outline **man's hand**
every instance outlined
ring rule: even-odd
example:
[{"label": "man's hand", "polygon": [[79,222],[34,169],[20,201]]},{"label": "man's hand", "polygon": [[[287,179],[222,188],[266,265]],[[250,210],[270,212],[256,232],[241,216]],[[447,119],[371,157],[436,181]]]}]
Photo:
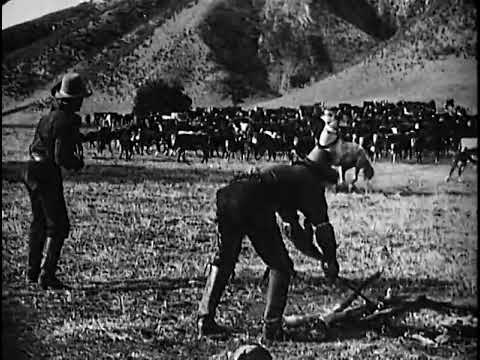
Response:
[{"label": "man's hand", "polygon": [[75,155],[75,159],[76,159],[73,169],[76,172],[83,168],[85,165],[83,158],[84,157],[80,157],[77,155]]},{"label": "man's hand", "polygon": [[335,260],[331,262],[324,262],[322,263],[322,267],[326,277],[328,284],[334,284],[337,278],[338,278],[339,270],[339,265],[337,261],[338,260]]}]

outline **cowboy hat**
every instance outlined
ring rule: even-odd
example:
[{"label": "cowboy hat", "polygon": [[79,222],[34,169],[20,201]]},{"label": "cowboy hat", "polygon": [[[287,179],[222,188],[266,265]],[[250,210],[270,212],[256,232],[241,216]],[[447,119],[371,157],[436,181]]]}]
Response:
[{"label": "cowboy hat", "polygon": [[58,99],[84,98],[88,97],[92,94],[91,90],[87,88],[83,79],[78,73],[68,73],[63,76],[62,81],[56,84],[51,90],[52,96]]}]

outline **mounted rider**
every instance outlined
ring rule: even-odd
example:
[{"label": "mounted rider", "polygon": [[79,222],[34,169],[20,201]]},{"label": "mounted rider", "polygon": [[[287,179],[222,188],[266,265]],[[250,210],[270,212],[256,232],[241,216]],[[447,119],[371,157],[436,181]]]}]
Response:
[{"label": "mounted rider", "polygon": [[[239,177],[217,191],[216,196],[216,210],[219,237],[218,248],[214,259],[210,265],[209,273],[198,311],[198,328],[200,336],[223,333],[227,330],[215,322],[215,313],[221,297],[238,259],[243,239],[247,234],[256,251],[270,269],[266,306],[264,314],[263,335],[264,340],[283,340],[282,318],[287,299],[288,288],[291,277],[294,273],[294,266],[283,241],[276,219],[276,212],[291,228],[291,239],[296,247],[303,253],[320,261],[328,279],[333,282],[338,275],[339,267],[336,257],[337,246],[333,227],[329,221],[327,203],[325,197],[325,185],[329,183],[337,184],[338,173],[327,165],[327,152],[317,145],[307,158],[292,165],[273,165],[249,175]],[[298,210],[306,217],[302,227],[299,221]],[[313,234],[322,252],[313,243]]]}]

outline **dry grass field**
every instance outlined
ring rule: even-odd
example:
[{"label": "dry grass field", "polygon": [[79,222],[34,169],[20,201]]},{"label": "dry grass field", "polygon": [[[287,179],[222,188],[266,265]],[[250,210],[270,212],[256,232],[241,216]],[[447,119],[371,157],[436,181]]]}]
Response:
[{"label": "dry grass field", "polygon": [[[265,289],[258,285],[264,266],[246,239],[242,250],[234,281],[227,288],[218,310],[217,318],[234,329],[234,334],[229,339],[196,339],[196,311],[205,280],[205,267],[215,250],[214,195],[234,174],[257,164],[215,159],[206,165],[191,154],[192,164],[178,164],[171,157],[137,156],[130,163],[108,157],[93,159],[91,151],[87,151],[86,168],[78,174],[67,174],[64,187],[73,231],[63,247],[59,275],[75,288],[70,291],[45,292],[23,285],[28,226],[31,213],[28,198],[19,176],[33,131],[30,127],[2,126],[2,346],[5,358],[13,358],[50,359],[204,359],[233,350],[240,344],[256,341],[260,334]],[[467,168],[463,183],[443,181],[449,169],[449,160],[440,165],[390,164],[384,161],[375,165],[376,174],[369,193],[327,193],[330,215],[338,240],[341,275],[359,281],[383,267],[383,277],[366,292],[372,296],[384,294],[389,286],[395,293],[426,294],[431,298],[459,303],[477,303],[477,177],[475,168]],[[268,348],[277,359],[460,359],[477,357],[476,318],[447,315],[425,310],[407,316],[381,328],[338,328],[325,340],[314,329],[289,331],[291,339]],[[291,286],[286,313],[327,311],[351,292],[340,286],[326,286],[319,264],[303,256],[286,240],[298,274]],[[417,334],[436,340],[435,345],[422,345],[413,337]],[[365,184],[362,179],[357,186],[364,190]]]}]

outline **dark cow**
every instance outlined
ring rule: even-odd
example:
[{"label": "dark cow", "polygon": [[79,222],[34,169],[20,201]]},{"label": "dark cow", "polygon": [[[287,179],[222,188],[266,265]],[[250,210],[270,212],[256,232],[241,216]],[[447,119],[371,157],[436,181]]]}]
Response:
[{"label": "dark cow", "polygon": [[441,154],[445,149],[445,142],[441,135],[433,131],[422,131],[415,135],[411,137],[411,144],[412,150],[415,155],[416,161],[418,163],[423,163],[423,156],[425,151],[431,151],[434,156],[434,160],[435,164],[438,164],[440,159]]},{"label": "dark cow", "polygon": [[185,163],[186,161],[186,151],[189,150],[195,150],[193,151],[201,150],[203,155],[202,162],[208,162],[209,156],[210,154],[209,137],[207,133],[199,131],[185,131],[181,130],[176,133],[171,135],[171,143],[172,149],[177,151],[177,161],[180,162],[181,157]]},{"label": "dark cow", "polygon": [[209,138],[210,150],[211,152],[210,157],[213,157],[215,152],[217,157],[225,157],[226,153],[226,148],[225,150],[226,145],[225,143],[227,139],[227,135],[223,132],[219,130],[213,130],[208,133]]},{"label": "dark cow", "polygon": [[411,152],[411,143],[409,134],[405,133],[395,133],[391,134],[386,134],[386,143],[390,153],[392,157],[392,163],[396,163],[398,158],[402,159],[411,158],[412,153]]},{"label": "dark cow", "polygon": [[109,150],[111,155],[113,156],[112,142],[114,139],[113,133],[110,128],[104,127],[103,127],[98,131],[97,136],[97,149],[99,154],[101,155],[106,150],[107,146]]},{"label": "dark cow", "polygon": [[126,127],[128,128],[124,128],[120,129],[119,141],[120,145],[120,153],[119,158],[121,159],[123,154],[125,154],[125,158],[126,160],[130,160],[133,156],[134,153],[135,139],[136,132],[134,131],[133,127]]},{"label": "dark cow", "polygon": [[225,142],[225,152],[224,157],[228,160],[233,157],[233,159],[238,152],[240,156],[240,160],[244,160],[248,151],[248,145],[246,136],[242,134],[236,135],[237,134],[232,134],[226,137]]},{"label": "dark cow", "polygon": [[89,148],[93,148],[95,145],[96,141],[98,141],[98,135],[99,131],[90,131],[88,132],[82,136],[82,143],[87,143],[89,144]]},{"label": "dark cow", "polygon": [[[249,143],[250,150],[253,153],[255,160],[259,160],[266,152],[267,156],[267,159],[271,161],[272,157],[274,161],[276,159],[277,151],[280,151],[282,148],[282,143],[281,138],[278,133],[271,131],[266,130],[261,132],[255,133],[251,136]],[[249,158],[249,154],[247,154],[247,161]]]},{"label": "dark cow", "polygon": [[372,158],[373,162],[376,162],[378,158],[379,159],[380,159],[385,155],[386,151],[386,138],[384,133],[380,131],[372,134],[372,144],[370,148],[370,153],[372,154]]},{"label": "dark cow", "polygon": [[156,148],[158,154],[162,151],[160,145],[162,141],[162,134],[158,131],[146,127],[142,127],[138,129],[138,149],[141,155],[143,155],[145,151],[148,155],[150,152],[150,147],[154,144]]}]

